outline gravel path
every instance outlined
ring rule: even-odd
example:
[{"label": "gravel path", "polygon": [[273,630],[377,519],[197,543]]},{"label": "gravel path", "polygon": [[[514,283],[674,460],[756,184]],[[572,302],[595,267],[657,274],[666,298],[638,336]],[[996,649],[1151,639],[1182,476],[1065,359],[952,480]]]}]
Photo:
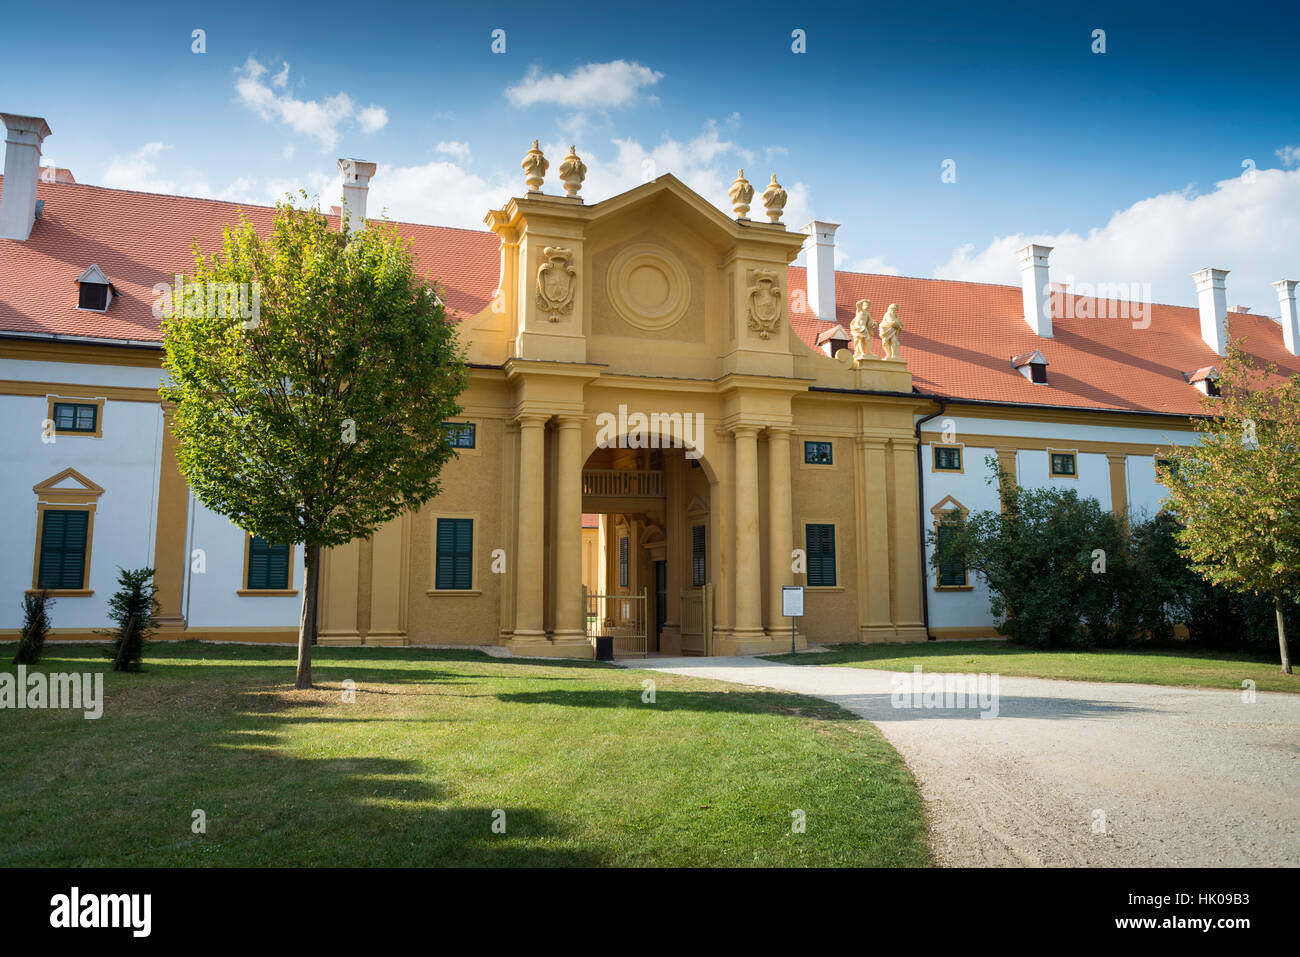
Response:
[{"label": "gravel path", "polygon": [[1254,703],[1244,703],[1239,692],[999,676],[996,718],[981,718],[979,709],[894,707],[890,697],[899,680],[891,672],[845,667],[780,665],[754,658],[654,658],[625,665],[818,696],[874,722],[911,768],[930,816],[932,849],[937,862],[951,866],[1197,866],[1300,865],[1300,695],[1257,693]]}]

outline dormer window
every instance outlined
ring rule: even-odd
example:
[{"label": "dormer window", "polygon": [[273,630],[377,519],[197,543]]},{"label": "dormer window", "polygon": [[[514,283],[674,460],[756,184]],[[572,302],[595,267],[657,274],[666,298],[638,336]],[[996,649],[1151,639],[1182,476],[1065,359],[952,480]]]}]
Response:
[{"label": "dormer window", "polygon": [[1011,365],[1030,381],[1036,384],[1047,384],[1047,360],[1040,351],[1035,350],[1033,352],[1016,356],[1011,359]]},{"label": "dormer window", "polygon": [[1194,372],[1184,374],[1187,381],[1205,395],[1216,397],[1220,395],[1220,374],[1216,368],[1212,366],[1199,369]]},{"label": "dormer window", "polygon": [[115,291],[107,277],[97,265],[92,265],[79,276],[76,281],[79,285],[79,294],[78,309],[103,312],[107,310]]},{"label": "dormer window", "polygon": [[838,351],[851,349],[851,335],[838,323],[823,331],[817,335],[817,348],[833,359]]}]

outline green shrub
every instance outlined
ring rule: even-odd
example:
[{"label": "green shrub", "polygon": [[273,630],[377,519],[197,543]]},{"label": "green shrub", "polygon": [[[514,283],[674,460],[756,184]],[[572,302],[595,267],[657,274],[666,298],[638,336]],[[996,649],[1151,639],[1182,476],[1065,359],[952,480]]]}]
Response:
[{"label": "green shrub", "polygon": [[24,618],[20,639],[13,663],[18,664],[30,665],[38,663],[51,625],[48,609],[55,603],[45,588],[35,592],[28,592],[24,597]]},{"label": "green shrub", "polygon": [[142,656],[148,640],[156,631],[156,616],[159,606],[155,596],[157,589],[153,582],[154,569],[119,570],[119,588],[109,601],[109,618],[116,624],[115,628],[99,632],[114,641],[109,656],[113,658],[113,671],[140,671],[142,662]]}]

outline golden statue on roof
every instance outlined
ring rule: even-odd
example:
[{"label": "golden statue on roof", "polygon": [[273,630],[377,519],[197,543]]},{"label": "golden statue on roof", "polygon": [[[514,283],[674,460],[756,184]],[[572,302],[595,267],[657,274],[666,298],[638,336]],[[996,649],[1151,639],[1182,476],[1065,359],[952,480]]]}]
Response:
[{"label": "golden statue on roof", "polygon": [[882,359],[900,359],[898,337],[903,328],[903,323],[899,317],[897,304],[890,304],[885,317],[880,321],[879,330],[882,343]]},{"label": "golden statue on roof", "polygon": [[856,303],[855,315],[849,326],[853,348],[852,360],[854,368],[858,368],[869,358],[875,358],[870,343],[875,328],[875,324],[870,315],[870,300],[862,299]]}]

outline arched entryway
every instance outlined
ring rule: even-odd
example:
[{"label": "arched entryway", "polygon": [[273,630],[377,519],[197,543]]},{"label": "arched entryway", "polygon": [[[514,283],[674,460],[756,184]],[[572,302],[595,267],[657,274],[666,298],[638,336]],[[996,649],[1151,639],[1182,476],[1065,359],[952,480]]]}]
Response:
[{"label": "arched entryway", "polygon": [[[594,448],[584,463],[582,476],[584,525],[595,526],[596,561],[584,563],[583,587],[587,598],[586,616],[589,634],[613,636],[615,654],[707,654],[702,610],[710,576],[711,502],[712,468],[694,449],[675,447],[630,447],[642,444],[621,435],[618,441]],[[689,623],[683,628],[683,608]]]}]

